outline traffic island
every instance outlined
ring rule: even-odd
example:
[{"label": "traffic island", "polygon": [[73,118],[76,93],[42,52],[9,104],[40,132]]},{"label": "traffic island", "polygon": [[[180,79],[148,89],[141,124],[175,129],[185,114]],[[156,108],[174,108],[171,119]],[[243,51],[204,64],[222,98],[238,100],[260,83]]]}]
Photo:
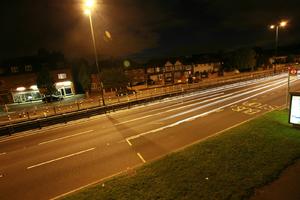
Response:
[{"label": "traffic island", "polygon": [[94,199],[104,200],[113,199],[125,199],[135,200],[145,199],[187,199],[191,200],[208,199],[246,199],[254,194],[255,189],[267,184],[276,179],[285,168],[293,163],[300,158],[300,134],[299,130],[292,127],[288,122],[288,111],[274,111],[227,131],[179,151],[166,156],[136,169],[134,173],[125,173],[97,185],[92,186],[65,197],[62,199],[69,200]]}]

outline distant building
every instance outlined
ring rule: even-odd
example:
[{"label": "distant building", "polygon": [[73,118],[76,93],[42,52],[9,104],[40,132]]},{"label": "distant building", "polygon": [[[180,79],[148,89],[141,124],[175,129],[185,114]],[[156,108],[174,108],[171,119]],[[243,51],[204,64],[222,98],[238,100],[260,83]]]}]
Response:
[{"label": "distant building", "polygon": [[187,82],[190,78],[194,77],[196,73],[200,73],[205,71],[208,72],[214,72],[218,71],[221,65],[220,61],[214,58],[205,57],[203,60],[203,56],[191,56],[189,57],[183,57],[164,59],[156,60],[152,60],[148,62],[146,69],[146,73],[147,79],[152,81],[156,84],[171,84],[182,83]]},{"label": "distant building", "polygon": [[41,66],[46,66],[50,69],[50,73],[54,80],[56,89],[57,89],[59,94],[64,97],[73,95],[75,92],[70,68],[67,68],[63,62],[58,62],[54,64],[50,64],[43,62],[37,62],[34,58],[36,57],[30,57],[31,59],[26,58],[7,61],[0,65],[0,104],[15,103],[20,103],[29,102],[33,101],[40,100],[42,97],[37,87],[36,81],[37,79],[37,74]]},{"label": "distant building", "polygon": [[219,69],[221,65],[221,63],[219,62],[211,62],[209,63],[198,63],[194,65],[194,73],[200,72],[198,73],[200,73],[205,71],[210,73],[213,72],[217,72]]}]

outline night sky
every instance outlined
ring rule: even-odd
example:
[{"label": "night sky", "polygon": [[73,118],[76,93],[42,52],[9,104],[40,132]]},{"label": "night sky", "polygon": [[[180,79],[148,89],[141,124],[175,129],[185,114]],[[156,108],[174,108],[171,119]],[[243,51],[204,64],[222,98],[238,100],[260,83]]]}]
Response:
[{"label": "night sky", "polygon": [[[271,0],[138,0],[97,0],[97,7],[93,13],[93,19],[97,42],[97,47],[102,56],[136,56],[140,57],[186,55],[232,49],[248,46],[259,46],[272,48],[275,38],[275,32],[268,29],[268,25],[278,22],[282,19],[287,19],[289,23],[288,28],[279,30],[279,41],[280,45],[300,43],[300,5],[299,0],[289,0],[283,1]],[[0,13],[1,34],[0,41],[0,59],[34,54],[40,48],[63,51],[68,58],[91,56],[93,51],[88,17],[83,14],[83,0],[1,0]],[[111,33],[111,39],[105,37],[104,31]]]}]

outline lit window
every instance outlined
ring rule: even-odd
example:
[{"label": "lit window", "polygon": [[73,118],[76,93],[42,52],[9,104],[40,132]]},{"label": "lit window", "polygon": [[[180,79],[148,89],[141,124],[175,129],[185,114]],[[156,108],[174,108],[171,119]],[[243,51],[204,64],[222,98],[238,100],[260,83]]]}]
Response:
[{"label": "lit window", "polygon": [[19,71],[19,70],[17,66],[12,66],[11,68],[11,72],[14,73],[20,72]]},{"label": "lit window", "polygon": [[58,74],[58,79],[66,79],[67,77],[66,73],[62,73]]},{"label": "lit window", "polygon": [[66,81],[62,82],[57,82],[56,85],[57,87],[68,86],[69,86],[73,83],[70,81]]},{"label": "lit window", "polygon": [[32,66],[30,65],[25,65],[25,71],[28,72],[32,71]]},{"label": "lit window", "polygon": [[23,91],[27,89],[24,87],[19,87],[15,90],[19,91]]},{"label": "lit window", "polygon": [[38,89],[37,85],[33,85],[29,88],[32,90],[38,90]]}]

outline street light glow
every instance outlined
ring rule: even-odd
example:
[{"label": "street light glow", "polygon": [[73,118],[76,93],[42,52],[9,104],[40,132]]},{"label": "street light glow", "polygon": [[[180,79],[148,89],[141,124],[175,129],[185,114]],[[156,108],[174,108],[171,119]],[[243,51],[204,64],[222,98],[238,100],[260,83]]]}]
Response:
[{"label": "street light glow", "polygon": [[85,9],[84,12],[85,15],[91,15],[91,10],[89,9]]},{"label": "street light glow", "polygon": [[287,21],[281,21],[280,24],[281,27],[285,27],[287,25]]},{"label": "street light glow", "polygon": [[275,25],[270,25],[270,29],[274,29],[275,27]]},{"label": "street light glow", "polygon": [[86,0],[85,5],[86,7],[90,9],[94,7],[94,0]]}]

